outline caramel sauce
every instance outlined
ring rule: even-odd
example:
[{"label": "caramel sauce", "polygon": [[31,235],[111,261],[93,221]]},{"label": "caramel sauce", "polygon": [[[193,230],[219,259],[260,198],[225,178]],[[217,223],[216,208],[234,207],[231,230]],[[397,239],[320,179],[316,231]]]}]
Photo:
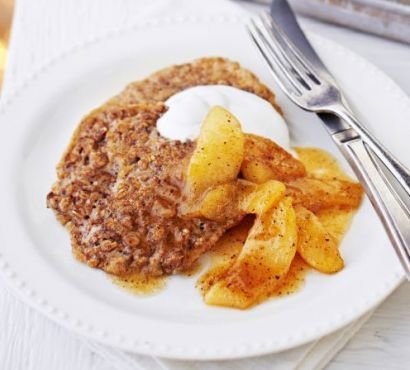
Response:
[{"label": "caramel sauce", "polygon": [[181,275],[188,276],[186,277],[191,277],[197,274],[201,271],[204,266],[204,265],[201,260],[198,260],[188,269],[182,272]]},{"label": "caramel sauce", "polygon": [[[327,152],[317,148],[295,148],[295,149],[299,156],[300,161],[304,164],[308,174],[311,175],[322,178],[335,178],[350,181],[355,181],[345,173],[335,158]],[[325,227],[338,241],[340,243],[343,237],[350,225],[356,210],[336,209],[322,210],[316,214]]]},{"label": "caramel sauce", "polygon": [[338,179],[352,181],[352,180],[343,170],[336,159],[326,151],[316,148],[307,147],[305,148],[297,147],[293,149],[295,149],[299,157],[299,159],[304,165],[308,174],[316,177],[325,178],[336,178]]},{"label": "caramel sauce", "polygon": [[[209,265],[205,273],[201,275],[197,281],[196,286],[203,297],[223,272],[233,265],[245,242],[253,222],[254,216],[247,216],[239,225],[227,231],[211,251],[207,253]],[[322,178],[336,178],[346,180],[351,180],[342,170],[335,159],[326,152],[315,148],[296,148],[299,158],[306,168],[308,174]],[[288,272],[274,291],[267,293],[264,299],[289,295],[296,292],[303,286],[306,274],[311,269],[297,253]],[[113,282],[128,291],[142,296],[156,293],[166,287],[166,277],[154,278],[139,274],[135,274],[124,277],[113,277]],[[332,209],[319,212],[317,215],[327,230],[335,236],[340,243],[350,224],[354,214],[353,210]],[[204,267],[204,263],[198,262],[182,274],[191,277],[195,275]]]},{"label": "caramel sauce", "polygon": [[[228,231],[220,240],[210,253],[211,266],[198,280],[196,285],[200,292],[204,296],[210,288],[223,272],[230,268],[239,254],[246,240],[247,235],[252,224],[249,218],[236,227]],[[283,279],[281,283],[273,292],[269,292],[263,300],[270,297],[274,297],[288,295],[295,292],[303,285],[306,272],[311,268],[297,255],[296,255],[287,274]]]},{"label": "caramel sauce", "polygon": [[246,217],[239,225],[227,231],[208,254],[210,265],[208,269],[197,281],[196,286],[198,288],[202,295],[205,295],[216,279],[233,264],[236,258],[239,254],[245,242],[253,222],[253,217]]},{"label": "caramel sauce", "polygon": [[134,274],[125,276],[112,276],[112,279],[115,284],[128,291],[134,294],[142,296],[146,296],[154,294],[160,291],[165,288],[166,284],[166,277],[152,277],[144,275],[139,273]]},{"label": "caramel sauce", "polygon": [[284,278],[283,281],[279,287],[269,294],[269,297],[278,297],[282,296],[289,295],[296,292],[303,286],[305,278],[306,273],[311,269],[303,260],[297,253],[294,259],[287,274]]},{"label": "caramel sauce", "polygon": [[[236,258],[239,254],[246,240],[249,231],[252,225],[252,218],[248,218],[236,227],[230,230],[222,237],[214,248],[210,253],[211,266],[198,280],[196,286],[204,297],[214,283],[220,278],[221,274],[232,266]],[[351,181],[353,180],[342,170],[334,157],[322,150],[315,148],[296,148],[300,160],[306,168],[308,175],[320,178],[339,179]],[[269,298],[285,296],[296,292],[303,286],[306,274],[311,269],[297,253],[293,260],[287,275],[283,278],[281,283],[271,292],[267,292],[261,301]],[[336,208],[319,212],[317,215],[327,230],[328,230],[340,243],[350,224],[355,211]]]}]

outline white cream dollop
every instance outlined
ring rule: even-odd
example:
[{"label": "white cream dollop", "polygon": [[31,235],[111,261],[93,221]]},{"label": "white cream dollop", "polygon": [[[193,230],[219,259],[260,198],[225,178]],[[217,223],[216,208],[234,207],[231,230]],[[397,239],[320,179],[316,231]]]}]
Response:
[{"label": "white cream dollop", "polygon": [[167,112],[157,121],[157,129],[162,136],[169,139],[184,141],[196,139],[199,135],[201,124],[208,112],[213,106],[218,105],[223,107],[232,113],[240,121],[243,132],[259,135],[270,139],[291,153],[289,133],[286,123],[283,118],[274,108],[270,103],[256,95],[230,86],[220,85],[209,85],[207,86],[198,86],[186,89],[170,97],[165,103],[168,108]]}]

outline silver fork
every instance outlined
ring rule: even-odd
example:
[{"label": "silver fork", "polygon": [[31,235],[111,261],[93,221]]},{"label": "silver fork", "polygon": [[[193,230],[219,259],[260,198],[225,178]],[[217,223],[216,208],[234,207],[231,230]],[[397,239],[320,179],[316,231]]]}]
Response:
[{"label": "silver fork", "polygon": [[[347,160],[363,185],[369,198],[381,220],[403,267],[407,277],[410,281],[410,212],[409,208],[410,200],[410,172],[381,145],[376,139],[355,117],[332,76],[326,71],[321,70],[318,66],[313,67],[309,62],[275,23],[268,14],[264,14],[251,20],[248,30],[257,47],[263,56],[279,86],[292,101],[305,110],[318,113],[332,137]],[[396,181],[392,181],[392,176]]]}]

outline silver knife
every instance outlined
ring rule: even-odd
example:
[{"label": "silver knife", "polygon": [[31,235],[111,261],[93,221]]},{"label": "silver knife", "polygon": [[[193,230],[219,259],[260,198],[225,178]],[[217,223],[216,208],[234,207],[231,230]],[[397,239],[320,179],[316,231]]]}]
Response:
[{"label": "silver knife", "polygon": [[[301,29],[291,8],[286,0],[272,0],[270,14],[275,23],[282,29],[293,44],[299,49],[315,70],[320,71],[321,76],[326,79],[334,85],[338,85],[332,75],[317,54]],[[401,185],[405,192],[410,196],[410,171],[385,148],[366,128],[358,122],[354,122],[359,125],[354,128],[378,158],[387,168]],[[326,114],[317,114],[326,124],[326,126],[332,135],[333,134],[353,127],[342,120],[332,118]],[[351,110],[349,105],[343,96],[343,104]]]},{"label": "silver knife", "polygon": [[[334,141],[342,152],[365,187],[371,202],[382,221],[409,280],[410,280],[410,207],[408,203],[410,196],[410,172],[381,145],[366,128],[353,118],[347,123],[332,114],[317,113],[324,123]],[[298,49],[314,70],[320,73],[320,78],[328,81],[333,85],[338,85],[307,39],[300,27],[291,8],[286,0],[272,0],[271,9],[271,16],[276,25],[280,27],[287,37]],[[347,106],[347,102],[343,99],[343,103]],[[392,182],[393,177],[397,182]]]},{"label": "silver knife", "polygon": [[333,82],[335,82],[333,78],[307,39],[300,27],[290,6],[286,0],[272,0],[270,11],[271,16],[274,20],[282,29],[293,43],[311,63],[314,68],[317,68],[327,73],[327,78]]}]

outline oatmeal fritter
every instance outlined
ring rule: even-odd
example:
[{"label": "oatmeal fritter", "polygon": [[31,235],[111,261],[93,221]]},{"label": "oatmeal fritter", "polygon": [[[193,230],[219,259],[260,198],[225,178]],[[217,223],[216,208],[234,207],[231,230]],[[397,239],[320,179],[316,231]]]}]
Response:
[{"label": "oatmeal fritter", "polygon": [[206,58],[164,69],[143,80],[132,83],[121,93],[83,119],[80,123],[57,169],[58,178],[47,197],[47,205],[54,210],[59,221],[69,230],[75,255],[90,266],[102,269],[112,274],[121,275],[138,272],[153,276],[175,273],[190,269],[196,260],[213,246],[226,230],[240,221],[236,219],[220,222],[199,218],[187,219],[180,215],[177,206],[182,200],[183,167],[193,151],[194,142],[171,141],[161,137],[156,130],[156,121],[167,110],[163,102],[175,93],[196,85],[224,84],[254,93],[265,99],[275,106],[275,96],[250,72],[242,68],[236,63],[220,58]]}]

